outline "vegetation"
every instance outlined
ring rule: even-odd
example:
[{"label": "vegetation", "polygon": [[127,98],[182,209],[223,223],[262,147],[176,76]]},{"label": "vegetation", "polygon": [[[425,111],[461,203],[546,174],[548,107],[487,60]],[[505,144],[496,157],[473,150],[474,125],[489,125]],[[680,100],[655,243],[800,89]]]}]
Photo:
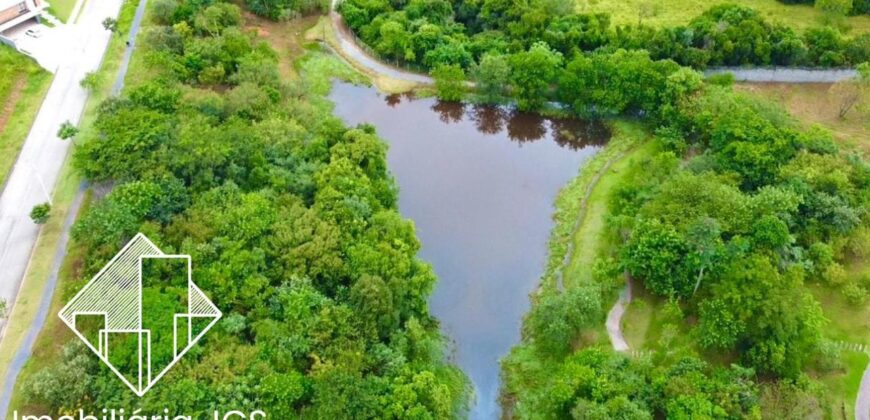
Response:
[{"label": "vegetation", "polygon": [[52,75],[39,67],[37,63],[5,45],[0,45],[0,101],[3,105],[0,109],[0,185],[4,184],[7,177],[15,161],[39,109],[41,103],[51,83]]},{"label": "vegetation", "polygon": [[50,3],[49,12],[63,22],[70,23],[69,20],[72,16],[71,17],[72,12],[75,7],[77,0],[55,0]]},{"label": "vegetation", "polygon": [[[71,159],[66,159],[51,199],[53,216],[42,226],[21,288],[9,314],[11,321],[6,325],[3,338],[0,342],[0,370],[5,370],[20,347],[35,320],[41,301],[44,288],[49,279],[60,239],[64,232],[64,227],[84,179],[72,167]],[[24,393],[20,384],[29,376],[56,361],[61,352],[60,344],[65,343],[73,337],[72,332],[56,317],[49,316],[33,347],[33,353],[22,370],[10,401],[11,409],[24,407]],[[98,72],[101,78],[117,73],[125,48],[125,40],[121,37],[113,37],[110,41]],[[111,95],[111,86],[105,84],[89,94],[81,119],[81,130],[85,133],[92,131],[92,123],[97,113],[99,104]],[[66,284],[75,277],[81,258],[80,247],[71,246],[61,267],[56,290],[66,290]],[[123,34],[129,31],[137,6],[136,2],[124,2],[119,13],[119,29]],[[52,300],[49,313],[57,314],[66,303],[63,299],[69,298],[56,291]],[[88,193],[84,193],[82,208],[86,208],[90,201]]]},{"label": "vegetation", "polygon": [[[621,25],[642,23],[657,28],[681,25],[697,16],[710,7],[719,4],[734,4],[755,9],[769,20],[780,22],[801,32],[807,29],[830,21],[827,15],[813,5],[813,0],[720,0],[711,2],[695,0],[671,0],[667,2],[659,2],[648,0],[624,0],[620,1],[608,0],[577,0],[577,10],[586,13],[606,13],[610,15],[614,24]],[[856,14],[839,21],[844,28],[851,28],[851,33],[860,34],[870,32],[870,17]],[[853,5],[857,7],[864,1],[854,0]]]},{"label": "vegetation", "polygon": [[419,245],[411,224],[397,216],[395,185],[386,170],[384,144],[367,128],[348,129],[328,114],[325,102],[304,79],[287,84],[279,79],[273,51],[240,29],[241,15],[236,5],[218,3],[189,5],[188,12],[151,27],[143,34],[154,75],[131,87],[123,97],[102,103],[91,132],[83,132],[73,160],[90,180],[113,180],[115,189],[86,212],[72,233],[85,254],[79,280],[63,292],[67,297],[103,265],[126,240],[141,230],[167,251],[192,254],[195,278],[224,312],[226,319],[197,346],[204,349],[188,355],[141,400],[71,341],[58,361],[30,375],[23,385],[29,402],[59,413],[71,408],[100,409],[109,403],[141,407],[143,411],[160,412],[167,406],[184,413],[202,413],[215,408],[261,409],[309,418],[341,417],[350,411],[363,418],[444,418],[456,415],[464,406],[468,390],[463,375],[445,363],[436,322],[428,315],[426,298],[435,281],[431,268],[415,257]]},{"label": "vegetation", "polygon": [[79,129],[69,121],[64,121],[66,122],[62,123],[57,133],[57,137],[63,140],[73,139],[79,133]]},{"label": "vegetation", "polygon": [[40,225],[44,224],[48,221],[51,211],[51,206],[48,202],[36,205],[32,209],[29,215],[33,222]]},{"label": "vegetation", "polygon": [[[460,1],[454,2],[413,0],[398,6],[385,1],[346,0],[341,3],[340,10],[348,25],[380,56],[429,69],[449,64],[470,68],[481,61],[484,55],[508,55],[513,73],[523,73],[526,68],[515,62],[543,43],[562,55],[566,64],[579,53],[595,51],[609,53],[619,49],[646,50],[654,60],[670,59],[680,64],[700,69],[710,66],[770,65],[835,67],[856,65],[870,59],[870,33],[847,38],[832,26],[813,27],[800,34],[793,28],[770,22],[753,9],[734,5],[721,5],[712,7],[686,24],[658,29],[641,24],[613,26],[607,13],[575,13],[571,1]],[[511,85],[512,90],[527,89],[521,74]]]},{"label": "vegetation", "polygon": [[[798,32],[740,6],[716,6],[682,27],[612,26],[606,14],[575,14],[573,2],[419,1],[346,0],[341,7],[348,24],[379,54],[433,70],[438,96],[459,100],[473,80],[477,96],[491,102],[513,99],[521,110],[542,110],[559,101],[559,111],[576,117],[616,119],[617,138],[560,194],[544,280],[523,325],[523,340],[503,362],[506,396],[518,418],[804,418],[830,415],[831,393],[854,386],[854,369],[849,370],[848,386],[813,379],[866,359],[840,355],[833,340],[851,339],[854,330],[832,321],[824,298],[861,306],[870,291],[870,282],[849,275],[850,263],[867,257],[870,166],[860,157],[842,150],[825,128],[805,128],[768,103],[734,92],[727,80],[704,81],[695,68],[721,64],[856,65],[870,58],[870,36],[844,37],[831,26]],[[79,278],[88,279],[136,232],[143,231],[168,251],[193,255],[194,277],[226,314],[226,321],[144,398],[137,399],[71,340],[56,362],[27,376],[26,399],[56,412],[129,403],[155,413],[168,405],[181,412],[201,413],[214,408],[257,408],[307,418],[446,418],[461,415],[469,392],[464,376],[446,362],[436,322],[428,313],[427,298],[436,279],[430,267],[415,257],[419,246],[412,226],[396,213],[396,187],[386,168],[385,147],[367,125],[348,130],[329,114],[322,97],[334,64],[311,59],[319,77],[284,82],[280,76],[275,52],[241,29],[242,12],[232,3],[160,0],[151,6],[155,24],[144,34],[150,72],[121,98],[105,101],[74,155],[75,166],[91,181],[110,181],[116,187],[75,225],[74,238],[84,255]],[[595,336],[615,292],[627,277],[657,301],[656,352],[633,359],[603,347],[604,339]],[[248,3],[255,12],[278,20],[313,9],[312,4]],[[67,297],[85,280],[68,285]]]},{"label": "vegetation", "polygon": [[[824,388],[807,374],[833,370],[839,357],[824,332],[828,322],[809,285],[821,284],[840,290],[846,299],[859,304],[867,293],[867,284],[843,281],[837,267],[867,248],[864,233],[870,167],[859,157],[839,150],[830,133],[818,127],[805,130],[774,106],[733,92],[728,83],[705,84],[698,73],[645,51],[622,50],[581,53],[539,41],[508,56],[511,94],[521,109],[545,108],[547,98],[557,99],[566,111],[585,118],[610,118],[623,115],[641,116],[652,128],[663,150],[646,160],[643,170],[623,178],[610,194],[606,227],[599,239],[613,238],[615,246],[600,248],[596,263],[586,265],[585,281],[564,280],[565,287],[543,287],[525,321],[522,342],[504,362],[506,392],[518,417],[562,418],[581,412],[595,412],[604,417],[751,417],[778,412],[785,418],[828,412],[830,401]],[[585,332],[597,329],[622,272],[634,278],[654,296],[667,301],[660,338],[664,351],[647,360],[632,360],[590,349]],[[556,241],[544,285],[559,270],[568,247]],[[681,388],[656,387],[655,383],[672,383],[688,371],[692,380],[678,380]],[[801,403],[780,407],[782,399],[793,399]],[[559,223],[553,234],[565,235]],[[477,68],[469,52],[469,68]]]}]

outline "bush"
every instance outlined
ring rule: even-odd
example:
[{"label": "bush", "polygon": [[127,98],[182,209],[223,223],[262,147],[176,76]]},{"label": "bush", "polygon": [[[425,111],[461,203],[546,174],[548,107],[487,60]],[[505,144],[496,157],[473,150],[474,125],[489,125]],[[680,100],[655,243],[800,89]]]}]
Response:
[{"label": "bush", "polygon": [[848,283],[844,286],[842,291],[843,295],[849,303],[856,306],[861,305],[866,301],[867,294],[867,290],[865,288],[853,281]]},{"label": "bush", "polygon": [[841,265],[837,263],[832,263],[824,270],[823,279],[827,284],[836,286],[845,283],[847,277],[847,273]]},{"label": "bush", "polygon": [[79,129],[68,120],[62,123],[57,133],[57,137],[63,140],[73,139],[79,133]]},{"label": "bush", "polygon": [[98,72],[88,72],[85,76],[80,82],[80,86],[90,92],[94,92],[102,86],[102,75]]},{"label": "bush", "polygon": [[559,293],[548,293],[542,296],[541,300],[532,308],[526,324],[539,349],[550,355],[560,355],[568,351],[575,336],[584,328],[597,324],[603,315],[600,289],[592,285],[578,286]]},{"label": "bush", "polygon": [[30,217],[34,223],[41,225],[47,222],[50,216],[51,206],[49,203],[43,203],[37,205],[33,207],[30,213]]},{"label": "bush", "polygon": [[448,65],[439,65],[432,73],[435,82],[436,93],[439,99],[447,101],[457,101],[461,100],[464,92],[465,74],[462,68],[458,65],[454,64]]}]

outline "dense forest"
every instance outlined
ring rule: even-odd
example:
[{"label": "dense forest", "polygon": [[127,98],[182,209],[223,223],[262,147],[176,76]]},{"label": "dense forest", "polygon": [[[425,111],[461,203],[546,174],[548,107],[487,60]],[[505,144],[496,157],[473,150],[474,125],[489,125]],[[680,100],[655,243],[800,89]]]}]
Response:
[{"label": "dense forest", "polygon": [[536,42],[543,42],[568,59],[582,52],[613,52],[618,49],[647,50],[653,59],[671,59],[680,64],[700,69],[710,66],[766,65],[835,67],[855,65],[870,59],[870,33],[847,38],[832,26],[819,26],[800,33],[784,25],[770,23],[755,10],[737,5],[717,5],[683,26],[656,29],[642,24],[613,26],[607,13],[575,13],[574,0],[543,0],[521,1],[497,0],[412,0],[405,2],[381,0],[343,0],[338,8],[350,28],[380,56],[425,69],[434,69],[442,65],[457,65],[469,70],[483,64],[485,56],[503,56],[507,59],[528,49]]},{"label": "dense forest", "polygon": [[[841,262],[870,251],[870,166],[858,156],[842,151],[823,128],[803,128],[771,105],[734,93],[727,80],[704,81],[697,69],[720,64],[855,66],[870,59],[870,35],[845,37],[832,27],[819,27],[800,34],[739,6],[716,6],[683,27],[656,29],[643,26],[613,27],[605,14],[574,14],[572,1],[446,0],[345,0],[339,8],[350,27],[380,55],[433,71],[440,96],[456,100],[464,95],[466,78],[474,81],[475,94],[487,101],[513,100],[521,110],[542,110],[559,101],[559,111],[583,118],[631,117],[644,123],[661,149],[611,197],[607,231],[617,246],[594,267],[594,282],[564,290],[542,289],[525,320],[522,341],[503,362],[505,395],[511,413],[518,418],[639,419],[666,418],[823,418],[828,409],[825,389],[806,373],[835,365],[837,356],[823,336],[827,318],[807,287],[817,283],[838,290],[856,304],[865,303],[870,284],[843,276]],[[465,376],[445,361],[437,323],[427,312],[427,298],[436,280],[430,267],[416,258],[419,245],[412,225],[396,213],[396,187],[386,167],[385,147],[370,127],[344,128],[305,80],[286,82],[279,77],[274,51],[242,29],[239,7],[213,0],[156,0],[151,7],[155,23],[143,35],[152,74],[121,97],[100,105],[96,134],[77,147],[74,164],[92,181],[112,183],[112,192],[86,212],[73,231],[86,256],[83,279],[91,277],[135,232],[144,232],[167,252],[192,254],[196,281],[225,313],[225,320],[150,393],[134,402],[145,411],[171,410],[194,414],[217,408],[262,409],[307,418],[461,418],[469,393]],[[668,304],[664,316],[671,331],[688,331],[689,344],[664,343],[673,350],[634,360],[602,347],[575,347],[579,335],[602,324],[609,298],[628,276]],[[63,361],[38,373],[25,384],[30,399],[58,411],[133,403],[135,396],[72,340]],[[323,2],[250,2],[251,11],[276,19],[327,7]],[[859,65],[862,80],[870,80],[870,67]]]},{"label": "dense forest", "polygon": [[[870,286],[865,279],[846,278],[841,262],[867,256],[870,166],[857,155],[840,151],[831,134],[820,128],[806,129],[772,105],[733,92],[726,78],[704,82],[696,69],[712,65],[857,65],[869,59],[870,35],[845,38],[829,25],[799,33],[777,24],[769,24],[753,9],[729,5],[715,6],[683,27],[656,29],[641,26],[611,27],[607,15],[574,13],[571,1],[412,1],[346,0],[339,7],[349,26],[380,55],[432,70],[440,97],[462,97],[462,82],[469,74],[477,97],[485,100],[509,97],[522,109],[544,109],[557,100],[564,110],[582,118],[640,117],[649,126],[662,151],[645,162],[645,170],[623,183],[611,198],[607,229],[617,246],[611,255],[602,255],[594,270],[594,282],[565,290],[542,289],[524,323],[524,339],[504,361],[505,401],[518,418],[825,418],[830,409],[825,389],[806,374],[837,367],[838,354],[823,334],[827,319],[807,285],[820,284],[839,291],[854,305],[864,304]],[[655,296],[671,301],[662,317],[673,339],[682,332],[689,338],[661,344],[671,349],[643,359],[630,359],[605,350],[575,347],[582,333],[603,324],[607,301],[627,275]],[[859,65],[860,80],[870,81],[870,66]]]},{"label": "dense forest", "polygon": [[368,129],[348,129],[329,113],[329,105],[304,81],[281,81],[272,49],[241,28],[241,9],[229,3],[206,1],[161,1],[151,5],[155,22],[142,33],[149,77],[129,88],[123,96],[100,105],[94,137],[82,139],[74,155],[74,165],[92,181],[111,183],[112,191],[81,216],[72,233],[84,256],[81,280],[69,284],[64,296],[71,296],[137,232],[143,232],[165,251],[192,255],[194,280],[224,312],[224,319],[153,389],[140,400],[74,338],[64,347],[63,360],[33,375],[23,385],[29,401],[62,414],[81,408],[94,414],[106,407],[140,407],[145,414],[171,412],[203,418],[214,410],[264,410],[273,418],[380,418],[449,418],[458,415],[469,395],[464,375],[446,363],[436,321],[428,313],[427,298],[436,280],[432,268],[415,257],[420,246],[411,223],[396,213],[396,188],[385,164],[386,145]]},{"label": "dense forest", "polygon": [[[865,303],[869,285],[866,280],[846,278],[839,262],[852,258],[865,258],[870,247],[866,217],[870,187],[870,166],[859,157],[839,151],[830,134],[821,129],[805,130],[772,106],[733,93],[728,87],[702,84],[698,75],[680,69],[660,75],[657,91],[685,92],[672,103],[627,101],[659,121],[655,136],[663,151],[643,162],[644,170],[625,181],[611,198],[608,230],[618,245],[613,255],[603,255],[595,269],[595,282],[561,292],[545,288],[525,321],[524,340],[504,362],[507,390],[515,400],[519,417],[565,418],[571,413],[594,409],[601,417],[650,418],[662,415],[672,418],[753,417],[763,412],[765,418],[817,418],[829,411],[825,391],[805,374],[807,370],[823,371],[837,367],[839,354],[823,336],[827,319],[806,285],[817,283],[841,292],[856,306]],[[623,273],[640,282],[652,294],[671,301],[660,316],[670,338],[659,345],[668,349],[643,362],[589,351],[571,352],[569,346],[580,333],[603,323],[606,303],[601,303],[623,280]],[[591,89],[589,95],[617,92],[633,80],[657,80],[644,75],[655,63],[634,66],[635,72],[612,72],[606,63],[613,57],[595,56],[584,66],[572,67],[578,80],[605,80],[602,90]],[[718,361],[711,366],[704,357]]]}]

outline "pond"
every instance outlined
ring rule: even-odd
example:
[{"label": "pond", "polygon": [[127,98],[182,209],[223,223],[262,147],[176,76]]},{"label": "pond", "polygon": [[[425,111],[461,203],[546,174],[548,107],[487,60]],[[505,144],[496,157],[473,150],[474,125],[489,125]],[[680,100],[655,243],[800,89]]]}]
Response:
[{"label": "pond", "polygon": [[554,199],[560,188],[576,175],[583,162],[597,152],[610,135],[605,127],[570,119],[551,119],[502,107],[479,106],[394,95],[382,95],[373,88],[335,81],[330,97],[335,104],[334,113],[349,125],[371,123],[389,146],[388,165],[399,186],[399,209],[402,215],[413,220],[422,245],[420,257],[431,264],[439,279],[430,301],[431,312],[440,321],[444,334],[453,342],[454,360],[472,380],[477,398],[469,416],[474,419],[495,419],[499,417],[499,361],[519,340],[522,317],[529,308],[529,294],[535,289],[544,267]]}]

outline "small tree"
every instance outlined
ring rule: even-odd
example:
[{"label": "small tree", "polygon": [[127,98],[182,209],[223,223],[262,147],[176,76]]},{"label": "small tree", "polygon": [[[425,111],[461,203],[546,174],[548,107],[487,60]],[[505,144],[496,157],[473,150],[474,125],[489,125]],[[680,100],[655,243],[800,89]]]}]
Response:
[{"label": "small tree", "polygon": [[63,140],[73,139],[79,132],[79,129],[68,120],[63,122],[60,127],[57,133],[57,137]]},{"label": "small tree", "polygon": [[638,26],[642,25],[644,19],[654,17],[658,15],[659,11],[659,7],[655,4],[650,1],[643,1],[638,4]]},{"label": "small tree", "polygon": [[815,0],[815,8],[823,12],[823,15],[829,24],[837,24],[842,23],[843,18],[850,13],[853,4],[852,0]]},{"label": "small tree", "polygon": [[110,17],[106,17],[102,22],[103,27],[107,30],[113,32],[117,32],[118,28],[118,23],[116,19]]},{"label": "small tree", "polygon": [[88,72],[85,76],[80,82],[80,86],[88,91],[92,92],[98,89],[102,84],[102,78],[98,72]]},{"label": "small tree", "polygon": [[441,64],[431,73],[435,81],[436,93],[439,99],[450,101],[457,101],[462,98],[464,91],[465,74],[461,67],[455,64],[447,65]]},{"label": "small tree", "polygon": [[30,216],[34,223],[41,225],[47,222],[49,218],[51,209],[51,205],[47,202],[45,203],[39,204],[33,207],[30,213]]},{"label": "small tree", "polygon": [[858,75],[854,78],[837,82],[831,89],[831,93],[838,104],[838,116],[842,119],[860,102],[870,88],[870,63],[865,62],[857,67]]},{"label": "small tree", "polygon": [[503,96],[505,88],[509,83],[511,70],[506,57],[502,55],[486,54],[473,69],[473,75],[475,82],[477,91],[486,101],[491,102],[497,101]]}]

